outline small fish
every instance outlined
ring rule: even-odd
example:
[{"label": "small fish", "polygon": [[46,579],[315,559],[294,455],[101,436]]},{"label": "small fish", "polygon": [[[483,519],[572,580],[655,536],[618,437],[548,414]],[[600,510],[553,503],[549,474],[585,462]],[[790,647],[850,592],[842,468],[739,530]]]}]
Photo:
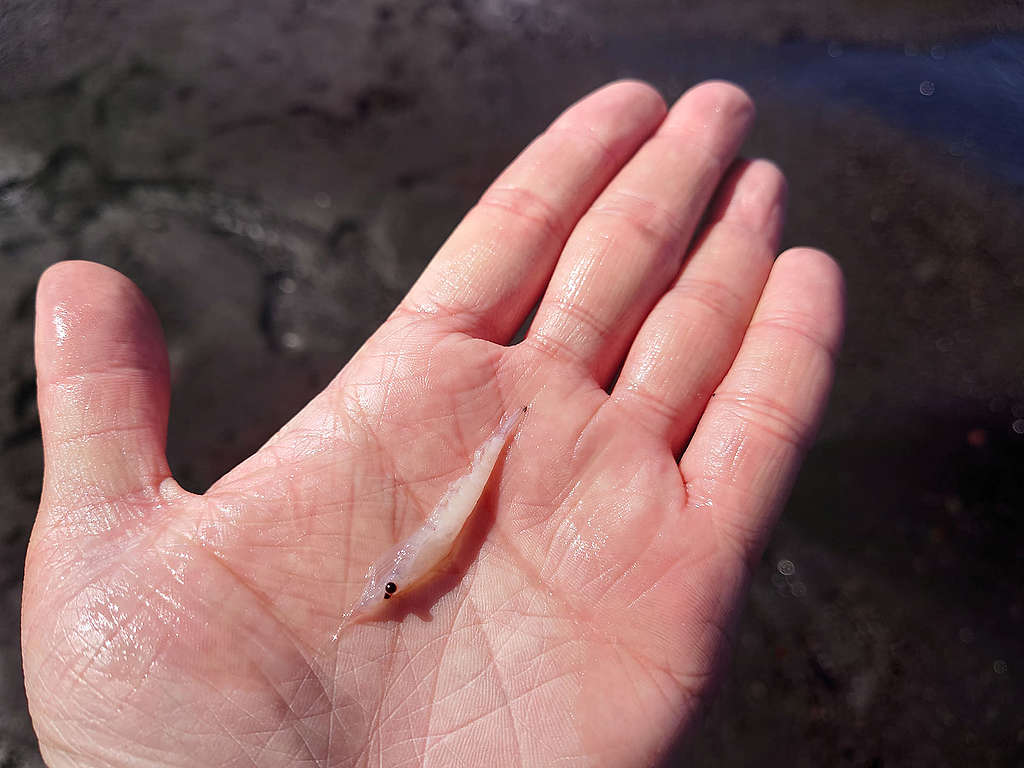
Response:
[{"label": "small fish", "polygon": [[469,470],[451,484],[423,525],[406,539],[385,552],[368,570],[366,585],[357,603],[347,612],[343,624],[350,623],[372,612],[394,596],[410,589],[426,579],[449,556],[462,529],[477,505],[504,447],[527,411],[525,406],[505,417],[496,431],[475,452]]}]

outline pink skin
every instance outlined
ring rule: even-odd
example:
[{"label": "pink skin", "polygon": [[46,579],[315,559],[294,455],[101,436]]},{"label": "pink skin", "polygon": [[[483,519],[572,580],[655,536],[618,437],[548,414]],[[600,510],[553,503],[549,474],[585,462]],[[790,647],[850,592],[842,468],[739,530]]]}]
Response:
[{"label": "pink skin", "polygon": [[[805,248],[776,256],[784,197],[782,175],[767,161],[731,165],[754,113],[747,95],[725,83],[702,84],[669,110],[649,86],[624,81],[600,90],[569,109],[504,172],[448,240],[402,304],[329,386],[264,446],[200,497],[184,492],[171,477],[164,454],[169,387],[165,352],[155,313],[128,279],[95,263],[63,263],[45,273],[38,289],[37,364],[46,467],[44,490],[26,567],[23,632],[26,686],[41,749],[50,766],[209,765],[382,765],[463,764],[620,766],[655,761],[694,717],[712,685],[751,559],[756,557],[792,482],[827,396],[842,326],[842,277],[827,255]],[[469,543],[412,609],[336,632],[342,615],[363,591],[366,564],[416,529],[502,415],[528,401],[532,407],[466,530]],[[544,297],[524,343],[505,346],[540,297]]]}]

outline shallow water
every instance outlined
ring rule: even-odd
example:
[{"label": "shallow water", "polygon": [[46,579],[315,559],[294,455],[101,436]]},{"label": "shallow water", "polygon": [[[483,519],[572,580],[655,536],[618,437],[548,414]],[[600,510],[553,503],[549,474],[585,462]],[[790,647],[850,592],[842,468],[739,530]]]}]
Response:
[{"label": "shallow water", "polygon": [[1024,144],[1021,139],[1024,116],[1024,37],[1001,34],[966,42],[936,43],[926,48],[910,43],[898,48],[831,41],[791,41],[772,46],[742,41],[612,36],[607,41],[610,56],[646,77],[678,83],[678,73],[683,72],[695,79],[728,78],[747,88],[756,100],[777,99],[794,104],[795,111],[839,107],[867,111],[890,123],[895,130],[933,141],[953,156],[962,157],[1011,182],[1024,184]]}]

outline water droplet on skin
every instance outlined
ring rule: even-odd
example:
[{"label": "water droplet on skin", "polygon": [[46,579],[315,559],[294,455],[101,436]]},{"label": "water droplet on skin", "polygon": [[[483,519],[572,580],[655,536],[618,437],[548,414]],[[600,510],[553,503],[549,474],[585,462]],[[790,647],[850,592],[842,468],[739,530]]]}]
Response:
[{"label": "water droplet on skin", "polygon": [[931,97],[935,92],[935,83],[929,80],[925,80],[920,83],[919,87],[919,91],[922,96]]},{"label": "water droplet on skin", "polygon": [[783,559],[778,562],[777,567],[779,573],[785,576],[792,576],[796,571],[796,566],[790,559]]},{"label": "water droplet on skin", "polygon": [[281,338],[281,342],[286,348],[295,350],[301,348],[304,342],[301,336],[297,333],[289,331],[284,333]]},{"label": "water droplet on skin", "polygon": [[316,196],[314,201],[316,205],[320,208],[325,209],[330,207],[332,203],[332,200],[330,196],[326,194],[320,194]]},{"label": "water droplet on skin", "polygon": [[63,346],[69,334],[70,326],[68,314],[63,304],[58,304],[54,310],[53,322],[55,339],[58,347]]},{"label": "water droplet on skin", "polygon": [[280,292],[284,294],[291,294],[295,292],[297,287],[296,281],[292,278],[286,277],[281,279],[278,285]]},{"label": "water droplet on skin", "polygon": [[1024,419],[1017,419],[1012,423],[1012,428],[1015,433],[1020,435],[1024,435]]}]

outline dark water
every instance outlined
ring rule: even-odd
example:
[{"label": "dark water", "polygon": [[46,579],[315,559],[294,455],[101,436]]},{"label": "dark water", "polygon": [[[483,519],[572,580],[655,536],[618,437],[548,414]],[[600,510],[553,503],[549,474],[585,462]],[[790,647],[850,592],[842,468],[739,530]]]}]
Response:
[{"label": "dark water", "polygon": [[621,38],[608,41],[613,56],[629,63],[639,73],[697,72],[700,78],[718,77],[734,80],[759,97],[791,101],[797,119],[801,111],[840,106],[875,114],[897,129],[934,142],[954,157],[961,157],[1013,183],[1024,184],[1024,37],[1005,35],[961,43],[889,48],[834,42],[790,41],[773,47],[746,42],[636,39]]}]

